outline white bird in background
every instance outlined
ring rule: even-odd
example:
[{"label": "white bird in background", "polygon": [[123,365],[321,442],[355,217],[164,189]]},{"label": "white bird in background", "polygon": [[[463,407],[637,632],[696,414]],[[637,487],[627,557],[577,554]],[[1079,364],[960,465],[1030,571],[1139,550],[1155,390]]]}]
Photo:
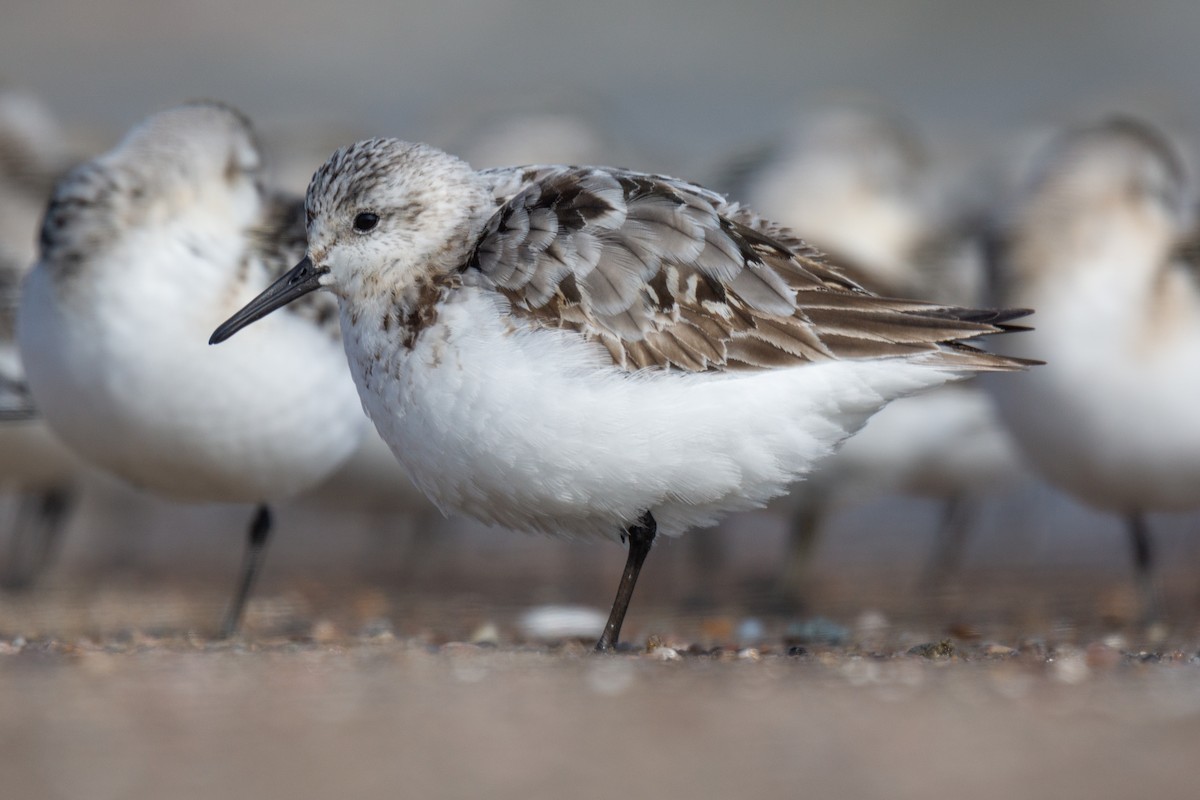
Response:
[{"label": "white bird in background", "polygon": [[18,315],[19,344],[34,402],[53,431],[81,457],[137,486],[179,501],[259,503],[250,530],[245,567],[222,633],[235,632],[271,526],[267,503],[292,497],[328,476],[356,447],[366,424],[337,340],[335,305],[327,299],[294,307],[228,350],[213,350],[203,344],[210,328],[257,293],[304,251],[302,203],[264,190],[259,149],[246,118],[222,105],[200,103],[158,113],[136,126],[113,150],[73,170],[56,188],[43,223],[39,261],[26,279]]},{"label": "white bird in background", "polygon": [[0,262],[23,271],[33,263],[39,223],[47,201],[56,181],[76,162],[75,147],[52,114],[37,97],[17,90],[0,89],[0,211]]},{"label": "white bird in background", "polygon": [[[972,235],[971,210],[953,198],[945,177],[927,155],[918,136],[904,121],[867,106],[840,105],[807,115],[776,151],[756,165],[743,167],[736,195],[826,253],[860,284],[887,297],[921,297],[968,307],[983,301],[984,263],[982,243]],[[946,504],[935,548],[925,572],[927,585],[934,585],[958,564],[968,527],[982,498],[1017,480],[1022,475],[1019,457],[988,396],[973,383],[948,386],[890,404],[789,496],[775,504],[792,519],[789,552],[779,587],[780,599],[791,605],[802,605],[809,560],[823,524],[832,509],[898,492],[941,499]]]},{"label": "white bird in background", "polygon": [[544,110],[536,113],[509,114],[492,118],[474,129],[464,148],[464,157],[483,167],[501,166],[516,163],[594,163],[595,159],[615,149],[604,134],[582,116],[568,111]]},{"label": "white bird in background", "polygon": [[1194,187],[1182,155],[1168,137],[1145,122],[1124,116],[1066,131],[1042,151],[1001,223],[995,250],[997,272],[1005,299],[1037,306],[1037,331],[1018,338],[1015,346],[1023,355],[1046,360],[1048,367],[994,387],[1002,415],[1031,464],[1051,483],[1090,505],[1126,517],[1147,616],[1156,614],[1147,512],[1200,508],[1200,416],[1200,296]]},{"label": "white bird in background", "polygon": [[465,162],[426,145],[377,138],[338,150],[315,175],[307,195],[309,253],[297,266],[213,332],[215,343],[320,287],[338,296],[344,346],[365,409],[416,483],[439,507],[519,530],[630,540],[626,567],[598,650],[614,648],[641,566],[657,534],[676,535],[779,496],[889,400],[982,370],[1021,370],[1026,362],[979,351],[962,340],[1000,331],[1020,312],[988,312],[876,297],[843,277],[787,232],[693,184],[661,176],[590,167],[518,167],[475,172]]},{"label": "white bird in background", "polygon": [[479,169],[508,166],[514,164],[578,164],[615,163],[632,166],[645,155],[625,130],[618,133],[612,122],[619,114],[613,99],[603,92],[581,91],[560,92],[540,85],[526,94],[518,93],[455,107],[430,125],[429,140],[439,142]]},{"label": "white bird in background", "polygon": [[839,105],[803,114],[779,143],[737,168],[732,194],[747,200],[785,225],[802,225],[806,240],[862,272],[875,292],[902,295],[940,282],[927,279],[923,273],[937,265],[911,258],[940,232],[939,208],[929,160],[918,134],[904,120],[867,106]]},{"label": "white bird in background", "polygon": [[75,505],[81,464],[48,431],[33,409],[16,345],[15,320],[21,280],[35,260],[38,223],[56,181],[72,165],[72,145],[48,109],[33,95],[13,90],[0,90],[0,488],[12,498],[11,530],[0,585],[12,589],[25,588],[40,576],[56,549],[70,509]]}]

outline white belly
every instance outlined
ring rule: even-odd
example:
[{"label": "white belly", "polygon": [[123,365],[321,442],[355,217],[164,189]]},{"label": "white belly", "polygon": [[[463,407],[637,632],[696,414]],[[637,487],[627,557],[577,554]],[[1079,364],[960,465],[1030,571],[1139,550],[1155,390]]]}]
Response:
[{"label": "white belly", "polygon": [[625,373],[614,368],[603,350],[568,332],[508,330],[500,316],[503,306],[479,289],[463,289],[443,308],[435,325],[422,333],[411,352],[367,325],[358,328],[343,314],[343,334],[365,409],[419,487],[444,509],[461,511],[484,522],[561,534],[614,537],[648,509],[656,517],[659,532],[674,536],[691,527],[710,525],[726,512],[759,506],[783,492],[888,400],[953,379],[946,371],[904,360],[832,362],[783,370],[739,374]]},{"label": "white belly", "polygon": [[1010,343],[1024,355],[1045,360],[1047,365],[993,384],[1002,415],[1033,465],[1052,483],[1099,508],[1125,512],[1132,510],[1182,510],[1200,507],[1200,333],[1200,326],[1189,322],[1156,340],[1142,337],[1135,314],[1136,299],[1115,297],[1126,317],[1096,313],[1097,305],[1078,288],[1074,294],[1040,296],[1034,331],[1011,337]]}]

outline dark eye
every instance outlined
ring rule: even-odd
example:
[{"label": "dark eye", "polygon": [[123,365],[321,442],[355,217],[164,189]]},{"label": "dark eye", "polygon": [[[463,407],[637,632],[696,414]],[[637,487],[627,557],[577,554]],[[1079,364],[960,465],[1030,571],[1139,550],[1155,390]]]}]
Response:
[{"label": "dark eye", "polygon": [[355,231],[362,233],[370,231],[377,225],[379,218],[377,214],[369,212],[365,212],[357,214],[353,221],[353,227]]}]

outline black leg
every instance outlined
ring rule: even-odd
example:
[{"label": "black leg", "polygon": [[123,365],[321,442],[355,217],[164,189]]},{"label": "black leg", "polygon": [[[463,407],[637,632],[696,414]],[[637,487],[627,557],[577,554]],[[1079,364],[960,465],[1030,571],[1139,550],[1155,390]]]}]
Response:
[{"label": "black leg", "polygon": [[802,485],[792,490],[800,494],[801,502],[799,508],[791,517],[782,572],[776,581],[771,604],[772,611],[789,614],[803,613],[808,604],[811,591],[810,568],[819,540],[826,513],[826,495],[818,488]]},{"label": "black leg", "polygon": [[219,635],[222,639],[231,637],[238,632],[248,597],[261,567],[272,523],[271,513],[267,506],[263,505],[258,507],[250,525],[240,581],[232,603],[223,622]]},{"label": "black leg", "polygon": [[25,495],[20,498],[9,550],[9,562],[0,583],[5,590],[19,591],[27,589],[41,577],[52,562],[57,552],[61,534],[74,504],[75,497],[71,489],[60,487],[36,494]]},{"label": "black leg", "polygon": [[1141,597],[1143,622],[1149,622],[1157,620],[1159,616],[1158,598],[1153,575],[1154,562],[1151,535],[1144,513],[1140,511],[1134,511],[1128,515],[1127,522],[1132,548],[1137,583]]},{"label": "black leg", "polygon": [[638,522],[625,531],[629,544],[627,561],[605,629],[595,648],[597,652],[610,652],[616,647],[624,618],[639,574],[643,563],[650,550],[656,535],[656,523],[652,515],[648,511],[641,516]]},{"label": "black leg", "polygon": [[960,571],[971,521],[975,515],[977,505],[973,497],[965,492],[959,492],[949,497],[946,501],[932,551],[923,573],[921,583],[924,590],[932,593],[942,588],[950,577]]}]

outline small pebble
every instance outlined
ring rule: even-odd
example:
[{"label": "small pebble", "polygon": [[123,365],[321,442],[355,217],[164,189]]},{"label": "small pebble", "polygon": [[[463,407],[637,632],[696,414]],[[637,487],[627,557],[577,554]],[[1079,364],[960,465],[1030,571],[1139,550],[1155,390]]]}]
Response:
[{"label": "small pebble", "polygon": [[470,643],[475,645],[490,646],[498,646],[500,639],[500,633],[498,628],[493,622],[489,621],[479,626],[471,635],[469,638]]},{"label": "small pebble", "polygon": [[1055,678],[1063,683],[1074,685],[1084,682],[1090,675],[1090,669],[1083,653],[1073,650],[1056,653],[1052,663],[1052,672]]},{"label": "small pebble", "polygon": [[993,658],[1005,658],[1018,655],[1018,650],[998,643],[985,643],[980,646],[979,651],[982,656]]},{"label": "small pebble", "polygon": [[682,657],[675,648],[667,646],[659,646],[648,650],[646,654],[649,659],[661,661],[680,661]]},{"label": "small pebble", "polygon": [[945,660],[957,655],[957,650],[949,639],[934,643],[926,643],[917,645],[910,648],[907,652],[908,655],[914,655],[933,660]]},{"label": "small pebble", "polygon": [[736,656],[738,660],[755,661],[761,661],[762,655],[759,649],[751,647],[746,647],[738,650]]}]

